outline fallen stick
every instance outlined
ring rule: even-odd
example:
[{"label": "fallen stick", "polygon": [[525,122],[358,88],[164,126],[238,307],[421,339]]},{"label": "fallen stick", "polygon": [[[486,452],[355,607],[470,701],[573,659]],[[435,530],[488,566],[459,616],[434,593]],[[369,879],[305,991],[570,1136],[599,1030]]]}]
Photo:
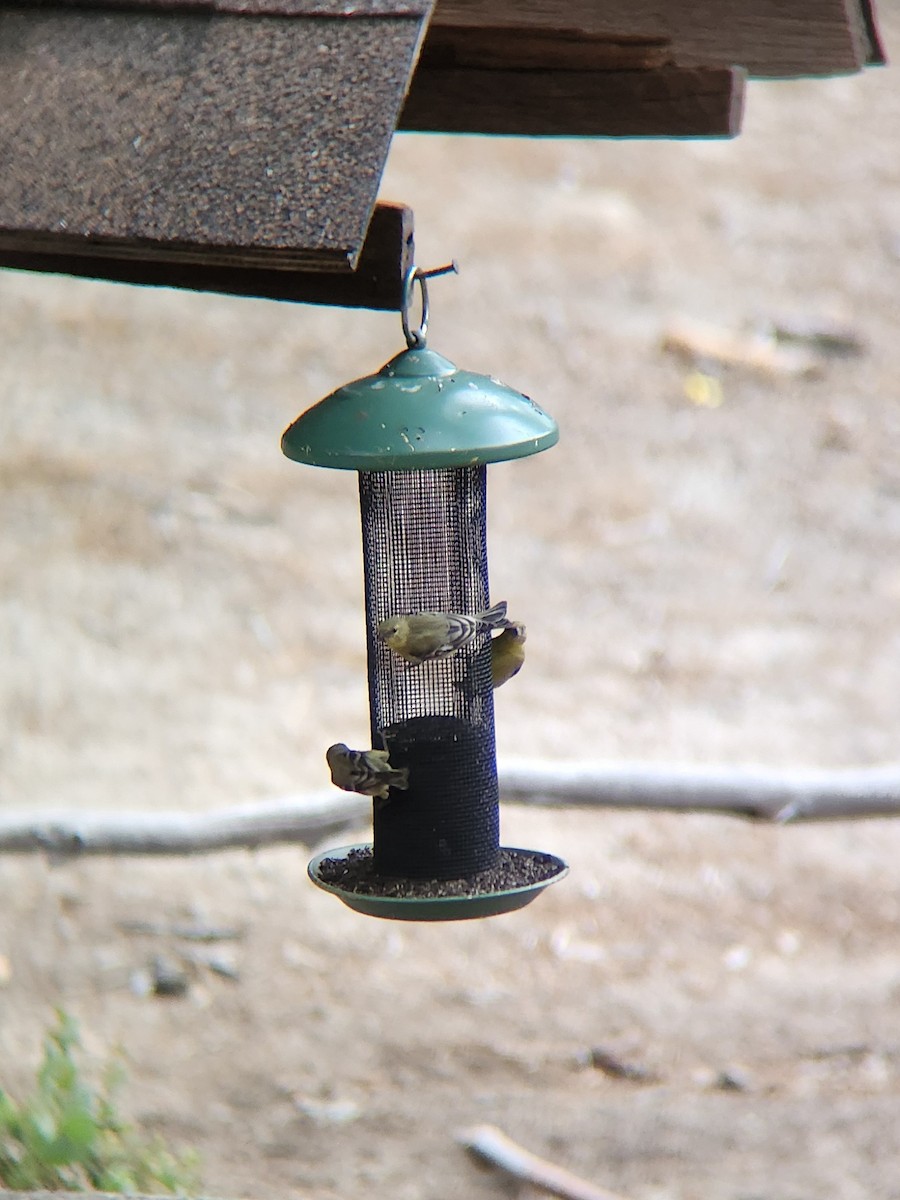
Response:
[{"label": "fallen stick", "polygon": [[583,1180],[567,1170],[524,1149],[495,1127],[487,1124],[460,1131],[457,1135],[458,1142],[477,1157],[497,1167],[518,1180],[568,1200],[625,1200],[621,1196]]},{"label": "fallen stick", "polygon": [[190,855],[234,848],[251,849],[272,844],[297,843],[307,846],[357,828],[371,820],[371,799],[346,793],[326,792],[209,812],[157,811],[81,811],[77,810],[0,812],[0,852],[44,852],[55,859],[86,855]]},{"label": "fallen stick", "polygon": [[630,762],[551,762],[540,760],[516,760],[503,764],[500,771],[501,793],[505,801],[540,805],[593,806],[692,812],[712,812],[781,823],[800,821],[893,816],[900,813],[900,767],[894,765],[872,768],[779,770],[768,768]]},{"label": "fallen stick", "polygon": [[[546,807],[597,807],[678,812],[708,812],[781,823],[802,821],[894,816],[900,814],[900,766],[836,770],[711,767],[675,764],[564,762],[512,760],[500,765],[501,798],[507,802]],[[210,812],[154,811],[0,810],[0,853],[44,852],[57,859],[84,855],[187,855],[284,843],[309,846],[367,825],[371,818],[371,800],[344,792],[323,792]]]},{"label": "fallen stick", "polygon": [[772,376],[808,376],[821,372],[821,362],[810,350],[800,345],[786,345],[778,343],[773,336],[764,332],[743,333],[685,322],[672,323],[663,335],[662,348],[692,363],[713,362],[732,367],[741,367]]}]

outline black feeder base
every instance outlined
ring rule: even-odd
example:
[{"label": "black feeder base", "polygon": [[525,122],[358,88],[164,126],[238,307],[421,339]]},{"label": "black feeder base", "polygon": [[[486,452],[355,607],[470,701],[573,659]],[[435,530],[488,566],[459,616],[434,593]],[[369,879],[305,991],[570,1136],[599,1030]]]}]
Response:
[{"label": "black feeder base", "polygon": [[336,896],[351,909],[364,915],[396,920],[419,921],[449,921],[484,918],[521,909],[537,897],[544,888],[562,879],[570,869],[563,860],[544,852],[501,847],[494,867],[468,878],[455,880],[415,880],[385,877],[377,872],[371,843],[328,850],[313,858],[308,867],[309,877],[315,885]]}]

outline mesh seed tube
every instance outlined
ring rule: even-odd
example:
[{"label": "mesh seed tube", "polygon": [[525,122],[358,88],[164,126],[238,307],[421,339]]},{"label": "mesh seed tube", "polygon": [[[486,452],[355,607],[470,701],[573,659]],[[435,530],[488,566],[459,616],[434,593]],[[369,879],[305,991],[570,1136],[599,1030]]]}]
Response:
[{"label": "mesh seed tube", "polygon": [[438,879],[465,877],[495,864],[499,847],[499,801],[496,764],[489,633],[480,634],[452,655],[415,665],[404,660],[374,635],[379,621],[390,615],[437,611],[475,614],[489,607],[486,529],[486,470],[484,466],[420,471],[362,472],[359,477],[365,587],[370,715],[373,746],[389,750],[392,767],[409,767],[409,791],[392,793],[391,801],[374,807],[374,855],[377,869],[385,874]]}]

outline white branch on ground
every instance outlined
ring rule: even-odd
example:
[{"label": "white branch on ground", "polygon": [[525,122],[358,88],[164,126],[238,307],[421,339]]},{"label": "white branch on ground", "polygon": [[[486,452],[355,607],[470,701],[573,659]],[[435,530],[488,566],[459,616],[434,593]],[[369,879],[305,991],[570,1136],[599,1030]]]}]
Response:
[{"label": "white branch on ground", "polygon": [[521,1182],[529,1184],[567,1200],[624,1200],[620,1196],[580,1178],[565,1169],[526,1150],[493,1126],[481,1125],[457,1133],[457,1141],[477,1157],[497,1167]]},{"label": "white branch on ground", "polygon": [[43,851],[55,859],[84,855],[188,855],[237,848],[250,849],[273,844],[298,843],[306,846],[362,826],[371,819],[371,800],[365,797],[330,791],[208,812],[70,810],[0,811],[0,852]]},{"label": "white branch on ground", "polygon": [[828,770],[696,765],[636,762],[584,762],[556,763],[539,760],[515,760],[500,768],[501,796],[508,801],[527,804],[713,812],[777,822],[892,816],[900,813],[900,765]]},{"label": "white branch on ground", "polygon": [[[639,763],[562,763],[513,759],[499,767],[501,795],[505,802],[551,807],[606,807],[677,812],[708,812],[778,822],[897,816],[900,812],[900,766],[834,770],[766,768]],[[210,812],[158,811],[0,810],[0,853],[43,851],[55,859],[84,855],[185,855],[286,843],[313,845],[331,837],[365,827],[372,817],[369,798],[331,790]]]}]

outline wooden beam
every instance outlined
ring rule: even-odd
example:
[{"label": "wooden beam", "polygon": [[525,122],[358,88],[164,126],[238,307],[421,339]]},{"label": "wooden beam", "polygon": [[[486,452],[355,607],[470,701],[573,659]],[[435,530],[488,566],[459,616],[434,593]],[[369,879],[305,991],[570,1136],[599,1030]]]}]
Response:
[{"label": "wooden beam", "polygon": [[437,0],[430,28],[432,32],[448,27],[472,30],[485,26],[548,32],[561,29],[578,29],[588,36],[665,38],[671,42],[675,62],[681,66],[703,66],[711,63],[740,64],[754,77],[791,77],[856,72],[865,65],[884,61],[870,0],[724,0],[574,0]]},{"label": "wooden beam", "polygon": [[[863,39],[868,48],[867,65],[883,66],[888,64],[878,26],[875,9],[872,0],[860,0],[860,17],[863,28]],[[848,0],[849,4],[853,5],[853,0]]]},{"label": "wooden beam", "polygon": [[414,261],[414,220],[412,210],[401,205],[379,204],[375,208],[356,269],[352,272],[317,272],[201,262],[175,262],[114,256],[0,248],[0,267],[97,279],[143,286],[156,286],[305,303],[367,309],[399,311],[402,304],[404,280]]},{"label": "wooden beam", "polygon": [[577,28],[546,29],[525,27],[521,28],[486,25],[475,27],[437,26],[428,29],[419,60],[419,69],[459,67],[517,70],[644,70],[673,65],[671,42],[666,37],[615,36],[586,32]]},{"label": "wooden beam", "polygon": [[398,129],[432,132],[565,136],[649,137],[733,136],[739,133],[743,106],[744,72],[737,68],[723,67],[617,71],[570,71],[431,68],[424,64],[415,74],[399,122]]}]

